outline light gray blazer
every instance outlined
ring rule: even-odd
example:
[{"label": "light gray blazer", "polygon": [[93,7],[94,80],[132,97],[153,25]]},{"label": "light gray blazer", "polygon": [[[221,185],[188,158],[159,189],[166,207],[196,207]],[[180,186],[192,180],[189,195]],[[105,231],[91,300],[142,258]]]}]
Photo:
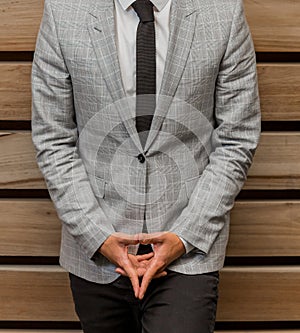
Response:
[{"label": "light gray blazer", "polygon": [[[126,97],[122,83],[115,41],[114,0],[46,0],[44,13],[38,37],[32,72],[32,138],[37,152],[36,158],[62,223],[62,235],[60,263],[66,270],[88,280],[100,283],[109,283],[119,275],[114,272],[115,267],[101,255],[93,255],[108,236],[116,231],[134,234],[142,231],[144,215],[148,232],[172,231],[190,243],[196,248],[170,265],[168,269],[187,274],[196,274],[222,269],[229,232],[229,214],[236,196],[242,188],[257,145],[260,133],[260,113],[254,48],[243,11],[242,0],[179,0],[172,2],[169,46],[163,79],[154,119],[144,149],[136,132],[134,118],[134,101]],[[146,160],[143,164],[137,157],[143,152]],[[131,246],[128,251],[136,254],[137,246]]]}]

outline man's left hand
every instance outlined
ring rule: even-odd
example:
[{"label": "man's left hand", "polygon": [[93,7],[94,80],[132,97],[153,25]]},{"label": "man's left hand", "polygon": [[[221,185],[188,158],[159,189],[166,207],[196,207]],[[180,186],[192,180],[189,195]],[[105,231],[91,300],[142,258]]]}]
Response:
[{"label": "man's left hand", "polygon": [[[152,244],[154,252],[146,255],[138,256],[129,255],[129,258],[142,280],[139,292],[138,298],[142,299],[152,279],[158,278],[167,275],[165,268],[172,262],[185,253],[185,249],[184,245],[180,239],[176,234],[169,232],[158,232],[158,233],[134,235],[134,238],[138,240],[140,244]],[[127,276],[126,272],[122,268],[118,267],[115,271],[123,276]]]},{"label": "man's left hand", "polygon": [[154,256],[150,260],[147,269],[144,274],[139,292],[138,298],[142,299],[152,279],[159,275],[160,273],[164,272],[166,267],[172,262],[178,258],[185,253],[185,249],[184,245],[180,239],[176,234],[169,232],[157,232],[159,233],[147,234],[140,234],[138,238],[140,244],[145,244],[143,245],[152,244],[154,251]]}]

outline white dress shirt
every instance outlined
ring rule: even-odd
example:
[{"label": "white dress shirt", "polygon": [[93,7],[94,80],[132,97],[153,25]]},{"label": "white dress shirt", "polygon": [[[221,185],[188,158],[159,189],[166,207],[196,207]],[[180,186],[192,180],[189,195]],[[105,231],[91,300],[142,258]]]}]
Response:
[{"label": "white dress shirt", "polygon": [[[124,89],[127,96],[135,96],[136,90],[136,37],[137,27],[140,20],[136,12],[131,6],[134,0],[115,0],[116,20],[116,41],[119,57],[119,61]],[[154,7],[155,31],[156,46],[157,44],[160,48],[156,48],[156,91],[159,92],[163,75],[168,46],[169,32],[169,18],[170,14],[171,0],[152,0]]]},{"label": "white dress shirt", "polygon": [[[116,26],[116,44],[117,48],[122,80],[126,96],[130,97],[136,95],[136,37],[137,27],[140,21],[138,16],[134,9],[130,6],[135,0],[115,0],[115,12],[116,18],[115,22]],[[152,0],[154,7],[154,17],[155,31],[156,47],[156,58],[156,92],[159,93],[161,85],[165,64],[168,46],[169,34],[169,24],[170,16],[171,0]],[[194,247],[185,240],[180,237],[180,238],[184,245],[187,253],[191,251]]]}]

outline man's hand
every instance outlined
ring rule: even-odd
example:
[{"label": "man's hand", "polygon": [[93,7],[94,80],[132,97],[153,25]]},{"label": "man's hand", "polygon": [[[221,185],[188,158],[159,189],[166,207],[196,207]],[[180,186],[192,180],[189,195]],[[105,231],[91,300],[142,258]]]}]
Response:
[{"label": "man's hand", "polygon": [[[116,233],[107,238],[100,248],[100,253],[117,266],[116,272],[124,276],[128,276],[131,281],[136,298],[142,299],[152,279],[159,278],[167,275],[165,268],[173,261],[185,253],[185,248],[181,240],[176,234],[168,232],[157,232],[159,233],[130,235],[122,233]],[[128,245],[135,245],[139,243],[146,245],[152,243],[155,251],[144,255],[134,255],[128,254]],[[139,277],[143,277],[142,280],[141,287],[139,284]]]},{"label": "man's hand", "polygon": [[[129,259],[136,270],[139,277],[145,276],[144,275],[148,268],[152,258],[153,258],[154,254],[153,252],[150,253],[142,255],[136,255],[128,254]],[[122,268],[118,267],[115,271],[120,274],[124,276],[128,276],[124,270]],[[167,275],[167,274],[166,270],[155,275],[153,278],[159,278]]]},{"label": "man's hand", "polygon": [[138,276],[139,272],[136,265],[129,259],[128,248],[129,245],[135,245],[139,243],[138,236],[134,235],[130,235],[123,233],[114,233],[106,239],[98,251],[110,261],[118,267],[128,276],[131,281],[134,291],[136,297],[138,297],[140,288]]},{"label": "man's hand", "polygon": [[139,243],[145,245],[149,244],[153,244],[154,250],[154,256],[150,260],[146,270],[143,276],[142,283],[139,289],[138,299],[142,299],[152,279],[158,276],[165,271],[165,268],[172,262],[179,257],[185,253],[185,249],[184,245],[180,239],[176,234],[169,232],[158,232],[160,233],[146,234],[142,234],[138,235],[138,239]]}]

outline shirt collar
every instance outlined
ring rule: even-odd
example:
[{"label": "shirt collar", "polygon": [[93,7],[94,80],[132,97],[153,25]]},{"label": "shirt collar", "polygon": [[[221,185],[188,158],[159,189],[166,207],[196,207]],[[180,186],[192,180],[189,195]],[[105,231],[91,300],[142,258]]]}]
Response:
[{"label": "shirt collar", "polygon": [[[160,11],[165,7],[169,0],[151,0],[151,1],[158,11]],[[123,9],[123,10],[127,10],[135,0],[118,0],[120,4]]]}]

